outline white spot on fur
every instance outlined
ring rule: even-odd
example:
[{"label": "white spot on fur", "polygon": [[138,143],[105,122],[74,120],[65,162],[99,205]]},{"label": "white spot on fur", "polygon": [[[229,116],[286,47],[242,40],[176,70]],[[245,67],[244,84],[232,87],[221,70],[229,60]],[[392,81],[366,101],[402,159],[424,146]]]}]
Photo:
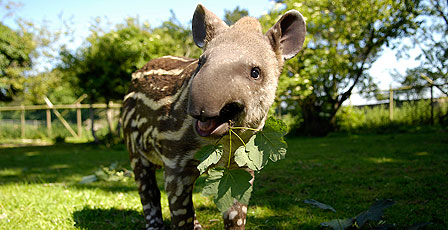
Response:
[{"label": "white spot on fur", "polygon": [[242,206],[242,211],[245,215],[247,212],[247,207],[246,206]]},{"label": "white spot on fur", "polygon": [[178,197],[174,195],[170,198],[170,203],[173,204],[176,202]]},{"label": "white spot on fur", "polygon": [[242,219],[238,219],[237,221],[237,225],[240,226],[243,224],[243,220]]},{"label": "white spot on fur", "polygon": [[238,212],[235,210],[234,210],[230,212],[229,215],[229,219],[233,219],[237,216]]},{"label": "white spot on fur", "polygon": [[187,213],[187,209],[180,209],[172,211],[172,214],[175,216],[181,215],[185,215]]},{"label": "white spot on fur", "polygon": [[191,217],[187,219],[187,223],[189,223],[193,222],[193,218]]},{"label": "white spot on fur", "polygon": [[147,167],[151,165],[150,164],[148,161],[149,160],[147,160],[143,157],[141,157],[141,161],[143,165]]},{"label": "white spot on fur", "polygon": [[132,73],[131,77],[132,75],[132,79],[137,79],[143,77],[143,76],[142,72],[134,72],[136,73]]},{"label": "white spot on fur", "polygon": [[188,205],[190,201],[190,197],[188,195],[185,200],[184,200],[182,204],[183,206],[187,206]]},{"label": "white spot on fur", "polygon": [[131,168],[134,169],[136,165],[137,161],[138,163],[138,158],[133,158],[131,161]]},{"label": "white spot on fur", "polygon": [[174,175],[170,175],[170,176],[165,177],[165,184],[168,184],[172,182],[172,180],[176,177]]},{"label": "white spot on fur", "polygon": [[157,212],[159,209],[157,208],[158,209],[154,208],[153,208],[150,213],[151,216],[155,216]]},{"label": "white spot on fur", "polygon": [[179,222],[178,225],[179,227],[183,227],[181,226],[185,225],[185,221],[183,220]]},{"label": "white spot on fur", "polygon": [[150,204],[147,204],[142,207],[144,208],[142,209],[147,210],[151,208]]},{"label": "white spot on fur", "polygon": [[177,189],[175,193],[176,196],[180,196],[182,194],[183,188],[184,185],[183,185],[181,180],[178,180],[177,185]]}]

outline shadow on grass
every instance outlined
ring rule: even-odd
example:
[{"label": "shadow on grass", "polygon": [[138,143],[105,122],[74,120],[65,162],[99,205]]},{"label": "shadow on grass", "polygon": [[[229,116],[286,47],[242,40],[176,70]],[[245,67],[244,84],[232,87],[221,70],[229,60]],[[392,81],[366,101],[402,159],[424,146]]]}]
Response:
[{"label": "shadow on grass", "polygon": [[121,192],[125,193],[132,192],[136,192],[138,191],[137,186],[133,183],[128,183],[124,184],[123,182],[98,182],[100,183],[82,184],[75,184],[70,186],[79,190],[90,189],[88,190],[95,189],[99,189],[110,192]]},{"label": "shadow on grass", "polygon": [[[73,218],[75,222],[75,227],[81,229],[91,229],[100,230],[105,229],[109,230],[140,229],[144,229],[145,226],[144,217],[142,214],[134,210],[124,210],[113,208],[109,209],[93,208],[85,207],[81,210],[73,212]],[[171,221],[164,221],[165,226],[170,226]]]},{"label": "shadow on grass", "polygon": [[73,218],[75,222],[75,227],[82,229],[144,229],[144,218],[142,214],[134,210],[122,210],[113,208],[109,209],[105,209],[97,208],[93,209],[85,206],[82,210],[76,211],[73,214]]},{"label": "shadow on grass", "polygon": [[89,144],[57,144],[50,146],[35,146],[4,148],[0,148],[0,183],[5,184],[21,182],[30,183],[59,183],[74,184],[80,181],[82,177],[92,174],[101,166],[107,166],[115,162],[121,167],[129,168],[128,152],[122,148],[110,148]]}]

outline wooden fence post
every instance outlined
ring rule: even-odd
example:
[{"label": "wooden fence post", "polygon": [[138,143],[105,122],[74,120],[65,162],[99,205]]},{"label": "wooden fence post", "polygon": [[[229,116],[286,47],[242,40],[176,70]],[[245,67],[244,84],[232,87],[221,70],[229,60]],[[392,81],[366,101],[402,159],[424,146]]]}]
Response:
[{"label": "wooden fence post", "polygon": [[71,134],[73,137],[78,138],[77,134],[74,131],[70,126],[68,123],[62,116],[54,107],[50,100],[45,96],[44,99],[48,106],[48,107],[52,108],[53,112],[56,116],[61,122],[65,127]]},{"label": "wooden fence post", "polygon": [[51,137],[52,135],[51,120],[51,111],[50,109],[46,109],[46,121],[47,131],[48,137],[52,138]]},{"label": "wooden fence post", "polygon": [[25,108],[22,104],[21,106],[21,137],[22,139],[25,138]]},{"label": "wooden fence post", "polygon": [[82,119],[81,110],[80,105],[81,107],[80,103],[77,103],[77,129],[78,137],[81,137],[82,133]]},{"label": "wooden fence post", "polygon": [[389,106],[389,115],[390,121],[393,121],[394,116],[393,112],[394,108],[393,91],[392,85],[390,85],[390,89],[389,92],[390,90]]},{"label": "wooden fence post", "polygon": [[431,84],[430,87],[430,101],[431,111],[430,124],[433,125],[434,125],[434,104],[433,100],[434,102],[433,97],[433,84]]}]

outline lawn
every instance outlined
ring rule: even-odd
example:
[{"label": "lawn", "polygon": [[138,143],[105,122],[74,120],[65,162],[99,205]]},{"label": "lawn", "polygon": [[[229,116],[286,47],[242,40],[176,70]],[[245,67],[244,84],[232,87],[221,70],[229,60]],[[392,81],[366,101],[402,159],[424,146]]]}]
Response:
[{"label": "lawn", "polygon": [[[448,187],[448,132],[442,131],[413,133],[348,135],[336,134],[321,138],[291,138],[287,139],[289,146],[286,159],[275,163],[268,164],[256,177],[254,190],[248,212],[247,229],[321,229],[319,223],[331,220],[353,217],[365,210],[377,199],[392,199],[396,204],[385,210],[384,223],[394,224],[399,229],[421,222],[431,222],[426,229],[445,229],[448,223],[448,197],[445,192]],[[0,148],[0,229],[140,229],[144,227],[142,209],[134,182],[131,178],[123,178],[117,181],[103,181],[86,184],[78,184],[82,177],[95,173],[101,165],[107,166],[115,162],[121,167],[129,168],[129,162],[125,148],[121,145],[112,148],[100,147],[89,144],[59,144],[55,146]],[[194,198],[196,208],[200,222],[209,229],[222,229],[223,225],[219,212],[209,198],[202,197],[199,190],[204,180],[200,177]],[[303,202],[306,199],[313,199],[332,206],[336,212],[319,209]],[[169,225],[169,212],[166,195],[162,189],[163,214],[167,225]],[[159,187],[163,187],[162,172],[158,172]]]}]

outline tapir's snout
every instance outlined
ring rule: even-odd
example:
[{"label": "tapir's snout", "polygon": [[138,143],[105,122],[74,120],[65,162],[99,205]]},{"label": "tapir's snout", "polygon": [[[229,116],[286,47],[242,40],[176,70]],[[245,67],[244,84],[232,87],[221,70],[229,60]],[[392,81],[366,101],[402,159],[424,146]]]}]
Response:
[{"label": "tapir's snout", "polygon": [[[220,97],[217,95],[219,90],[203,90],[193,87],[190,90],[188,108],[188,114],[196,119],[194,126],[197,134],[204,137],[211,136],[221,136],[227,134],[231,124],[237,120],[243,112],[245,108],[244,104],[239,101],[233,101],[223,96]],[[224,94],[228,96],[228,93]]]}]

